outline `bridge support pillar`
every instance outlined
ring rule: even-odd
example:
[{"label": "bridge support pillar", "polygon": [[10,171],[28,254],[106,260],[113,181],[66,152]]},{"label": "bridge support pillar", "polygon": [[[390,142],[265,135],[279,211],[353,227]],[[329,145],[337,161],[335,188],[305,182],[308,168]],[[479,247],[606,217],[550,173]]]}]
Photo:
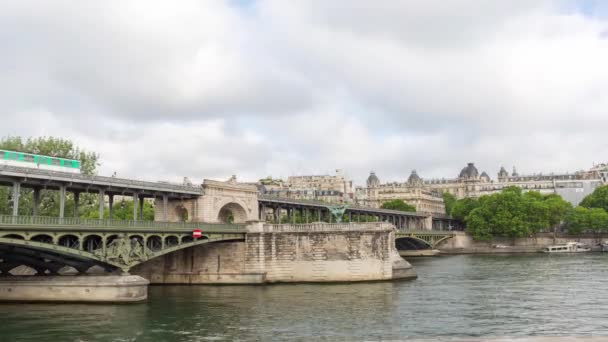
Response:
[{"label": "bridge support pillar", "polygon": [[13,209],[13,216],[18,216],[19,201],[20,193],[20,183],[18,182],[14,182],[13,185],[12,193]]},{"label": "bridge support pillar", "polygon": [[[141,196],[139,198],[139,215],[140,220],[144,221],[144,198],[145,197]],[[193,219],[192,217],[188,217],[188,220],[192,220]]]},{"label": "bridge support pillar", "polygon": [[32,216],[37,216],[38,214],[39,205],[40,195],[40,188],[34,188],[33,191],[33,201]]},{"label": "bridge support pillar", "polygon": [[60,186],[59,191],[60,203],[59,212],[59,216],[60,218],[64,218],[65,210],[66,189],[66,187],[64,186]]},{"label": "bridge support pillar", "polygon": [[[113,194],[109,194],[108,196],[109,204],[109,218],[110,220],[113,219],[113,208],[114,196]],[[165,220],[166,222],[166,219]]]},{"label": "bridge support pillar", "polygon": [[74,191],[74,217],[76,220],[79,216],[79,198],[80,192],[76,191],[75,193]]},{"label": "bridge support pillar", "polygon": [[168,221],[168,195],[163,195],[163,221]]},{"label": "bridge support pillar", "polygon": [[105,198],[105,194],[104,190],[99,190],[99,218],[100,220],[104,219]]},{"label": "bridge support pillar", "polygon": [[137,193],[133,193],[133,220],[136,221],[137,221],[138,207],[139,197]]}]

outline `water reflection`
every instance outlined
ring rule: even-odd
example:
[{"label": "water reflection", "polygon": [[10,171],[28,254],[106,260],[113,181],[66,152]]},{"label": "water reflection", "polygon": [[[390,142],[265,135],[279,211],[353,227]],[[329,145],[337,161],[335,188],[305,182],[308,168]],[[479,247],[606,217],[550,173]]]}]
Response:
[{"label": "water reflection", "polygon": [[2,339],[30,341],[165,341],[314,339],[343,340],[403,339],[412,337],[491,336],[517,336],[596,335],[608,332],[605,310],[608,305],[608,289],[605,285],[608,274],[608,255],[590,254],[574,256],[536,255],[514,256],[461,256],[417,259],[412,261],[420,277],[414,281],[323,285],[311,284],[256,286],[155,286],[150,288],[149,303],[133,305],[43,305],[1,304]]}]

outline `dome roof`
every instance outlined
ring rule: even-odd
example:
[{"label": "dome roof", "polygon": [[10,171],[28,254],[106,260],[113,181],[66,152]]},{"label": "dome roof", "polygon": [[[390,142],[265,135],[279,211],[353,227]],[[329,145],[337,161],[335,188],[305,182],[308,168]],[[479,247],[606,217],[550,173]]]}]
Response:
[{"label": "dome roof", "polygon": [[480,176],[480,178],[484,179],[488,181],[490,180],[490,178],[488,174],[484,171]]},{"label": "dome roof", "polygon": [[461,170],[459,177],[462,178],[477,178],[479,175],[478,171],[474,165],[474,163],[468,163],[468,165],[466,167]]},{"label": "dome roof", "polygon": [[504,177],[508,177],[509,175],[505,168],[503,167],[502,166],[498,174],[498,177],[502,178]]},{"label": "dome roof", "polygon": [[412,171],[407,181],[408,185],[421,185],[423,182],[421,178],[418,175],[416,171],[417,170],[412,170]]},{"label": "dome roof", "polygon": [[369,176],[367,179],[367,187],[375,187],[379,185],[380,184],[380,180],[379,179],[375,174],[375,172],[371,171]]}]

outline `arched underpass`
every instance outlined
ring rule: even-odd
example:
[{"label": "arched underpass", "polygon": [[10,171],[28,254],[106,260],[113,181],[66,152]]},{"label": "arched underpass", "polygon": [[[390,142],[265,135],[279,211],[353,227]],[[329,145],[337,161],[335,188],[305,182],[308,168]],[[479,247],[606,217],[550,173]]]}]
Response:
[{"label": "arched underpass", "polygon": [[417,238],[411,237],[402,237],[395,239],[395,247],[400,251],[405,251],[426,250],[430,250],[434,248],[427,242],[423,240]]}]

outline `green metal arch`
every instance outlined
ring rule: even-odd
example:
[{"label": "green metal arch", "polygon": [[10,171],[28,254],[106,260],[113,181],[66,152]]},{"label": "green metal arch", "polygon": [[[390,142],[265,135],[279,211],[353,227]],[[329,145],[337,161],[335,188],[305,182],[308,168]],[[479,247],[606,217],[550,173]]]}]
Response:
[{"label": "green metal arch", "polygon": [[430,248],[433,248],[434,246],[434,245],[423,239],[419,238],[415,236],[401,236],[399,237],[398,237],[394,240],[401,239],[412,239],[421,242]]},{"label": "green metal arch", "polygon": [[454,237],[454,235],[448,235],[441,238],[433,243],[433,248],[437,246],[441,243],[445,241]]},{"label": "green metal arch", "polygon": [[[243,234],[227,234],[215,237],[209,236],[205,239],[198,239],[191,242],[183,243],[165,248],[155,252],[148,252],[145,259],[130,265],[125,265],[107,260],[103,257],[87,251],[72,248],[55,244],[51,244],[34,241],[0,237],[0,244],[19,246],[27,248],[36,249],[51,253],[72,257],[94,261],[99,264],[115,267],[126,271],[132,267],[146,262],[157,257],[180,250],[204,244],[222,241],[233,241],[244,240]],[[75,234],[63,234],[63,236],[70,235]],[[90,235],[98,235],[96,234],[87,234]]]}]

